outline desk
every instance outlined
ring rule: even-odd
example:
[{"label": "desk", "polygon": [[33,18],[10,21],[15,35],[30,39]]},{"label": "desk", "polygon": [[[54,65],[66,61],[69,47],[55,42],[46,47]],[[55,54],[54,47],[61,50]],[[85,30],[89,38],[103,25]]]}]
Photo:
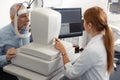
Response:
[{"label": "desk", "polygon": [[[61,73],[61,71],[63,70],[63,68],[59,69],[59,71],[57,71],[52,75],[49,78],[48,76],[45,76],[35,72],[10,64],[4,67],[4,71],[12,74],[16,76],[19,78],[19,80],[49,80],[50,78],[53,78],[52,80],[55,80],[57,77],[59,77],[59,75],[61,75],[61,74],[59,74],[58,76],[55,77],[55,78],[53,78],[56,74]],[[18,73],[20,73],[18,74]],[[60,76],[61,77],[61,76]]]}]

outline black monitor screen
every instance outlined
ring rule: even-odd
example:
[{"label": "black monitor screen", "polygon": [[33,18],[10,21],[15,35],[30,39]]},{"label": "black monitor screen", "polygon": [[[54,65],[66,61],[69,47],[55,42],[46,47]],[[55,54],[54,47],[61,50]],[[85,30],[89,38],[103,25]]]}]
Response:
[{"label": "black monitor screen", "polygon": [[72,37],[81,36],[82,34],[83,28],[82,17],[82,13],[81,8],[55,8],[53,9],[61,13],[62,19],[61,29],[60,33],[59,38],[63,38]]}]

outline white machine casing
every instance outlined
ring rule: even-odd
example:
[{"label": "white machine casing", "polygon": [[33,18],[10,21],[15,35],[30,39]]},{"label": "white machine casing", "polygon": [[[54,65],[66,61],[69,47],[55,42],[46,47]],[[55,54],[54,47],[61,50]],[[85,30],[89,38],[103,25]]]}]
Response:
[{"label": "white machine casing", "polygon": [[[31,28],[33,40],[33,42],[26,45],[18,49],[20,50],[20,51],[15,58],[12,59],[12,64],[8,65],[9,66],[4,67],[4,71],[11,73],[21,78],[25,78],[21,80],[41,80],[40,79],[44,80],[48,80],[55,76],[59,74],[59,72],[62,72],[63,68],[63,61],[59,51],[54,47],[55,38],[58,38],[60,30],[61,24],[61,14],[58,12],[51,9],[45,8],[37,8],[32,11],[31,12]],[[72,45],[72,43],[64,42],[63,40],[63,43],[65,46],[69,54],[68,55],[70,59],[70,61],[74,62],[75,58],[74,53],[74,49]],[[24,74],[24,76],[22,72],[18,73],[16,73],[17,69],[19,70],[23,70]],[[29,75],[27,74],[34,74],[34,76],[37,76],[33,78]],[[38,78],[39,79],[36,79],[34,78]],[[13,69],[14,67],[15,69],[15,70]],[[41,76],[38,76],[39,75]],[[42,79],[43,78],[45,79]]]},{"label": "white machine casing", "polygon": [[32,42],[34,43],[30,43],[20,48],[20,50],[22,53],[30,55],[36,57],[49,61],[50,60],[52,60],[58,57],[59,57],[59,51],[54,48],[54,45],[46,45],[48,46],[44,45],[42,45]]},{"label": "white machine casing", "polygon": [[42,74],[47,76],[54,72],[55,71],[59,68],[63,66],[62,60],[60,56],[59,55],[59,51],[55,49],[53,45],[54,40],[55,36],[57,38],[59,34],[60,30],[61,22],[61,15],[60,13],[55,11],[51,9],[35,8],[31,13],[31,28],[33,40],[33,42],[20,48],[20,52],[12,61],[13,64],[20,66],[25,68]]},{"label": "white machine casing", "polygon": [[[58,38],[60,30],[61,24],[61,14],[58,12],[51,9],[37,8],[38,9],[34,9],[31,13],[31,18],[32,16],[31,23],[31,28],[33,39],[34,42],[39,44],[42,45],[46,45],[50,44],[49,45],[53,43],[55,37]],[[36,36],[37,35],[39,36]]]},{"label": "white machine casing", "polygon": [[[34,47],[34,45],[31,49],[31,46],[29,44],[25,46],[28,46],[23,48],[22,49],[22,54],[21,52],[17,54],[17,56],[13,59],[12,60],[12,64],[25,68],[38,73],[42,74],[46,76],[48,76],[54,72],[55,71],[63,67],[63,61],[61,56],[60,53],[56,52],[56,54],[52,48],[54,48],[53,46],[49,48],[48,49],[43,47],[44,48],[40,47]],[[68,55],[70,59],[71,62],[74,62],[75,58],[74,53],[74,48],[73,48],[71,43],[65,42],[63,40],[63,43],[65,46],[69,54]],[[57,57],[52,59],[52,56],[56,55],[57,55]],[[48,51],[51,49],[53,51]],[[49,59],[45,59],[46,57]],[[34,43],[29,43],[32,44]],[[39,55],[42,54],[41,56]],[[41,58],[44,57],[45,57],[45,58]],[[24,52],[25,51],[27,52]],[[50,60],[51,59],[53,60]]]},{"label": "white machine casing", "polygon": [[47,76],[48,76],[52,73],[54,73],[54,72],[64,66],[63,65],[62,59],[63,58],[59,57],[53,60],[49,61],[35,57],[21,53],[19,53],[18,55],[17,53],[16,59],[14,59],[12,60],[12,64],[15,64],[16,65],[30,70],[41,74]]}]

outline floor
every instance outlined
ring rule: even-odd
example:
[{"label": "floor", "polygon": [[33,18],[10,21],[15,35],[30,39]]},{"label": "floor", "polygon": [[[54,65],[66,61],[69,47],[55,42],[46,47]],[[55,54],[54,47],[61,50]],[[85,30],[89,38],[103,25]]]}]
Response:
[{"label": "floor", "polygon": [[117,65],[116,71],[114,71],[111,75],[109,80],[120,80],[120,65]]},{"label": "floor", "polygon": [[115,57],[119,59],[119,61],[115,64],[117,64],[116,70],[111,74],[110,79],[111,80],[120,80],[120,57],[120,53],[116,53]]}]

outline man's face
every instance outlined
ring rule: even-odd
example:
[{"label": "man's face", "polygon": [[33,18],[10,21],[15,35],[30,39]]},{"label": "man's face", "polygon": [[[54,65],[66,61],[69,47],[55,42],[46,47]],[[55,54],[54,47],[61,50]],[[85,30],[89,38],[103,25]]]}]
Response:
[{"label": "man's face", "polygon": [[28,27],[29,25],[30,18],[29,17],[29,13],[27,13],[20,15],[18,18],[18,28],[19,30],[24,27]]},{"label": "man's face", "polygon": [[[19,14],[17,22],[18,28],[18,30],[20,30],[24,27],[28,27],[30,23],[30,18],[29,13],[25,13],[20,15]],[[14,17],[15,19],[15,14],[16,14],[19,7],[18,5],[16,8],[16,11],[14,15],[9,17],[11,18],[11,22],[13,23],[13,26],[15,24]],[[23,6],[18,10],[22,10],[26,8]]]}]

